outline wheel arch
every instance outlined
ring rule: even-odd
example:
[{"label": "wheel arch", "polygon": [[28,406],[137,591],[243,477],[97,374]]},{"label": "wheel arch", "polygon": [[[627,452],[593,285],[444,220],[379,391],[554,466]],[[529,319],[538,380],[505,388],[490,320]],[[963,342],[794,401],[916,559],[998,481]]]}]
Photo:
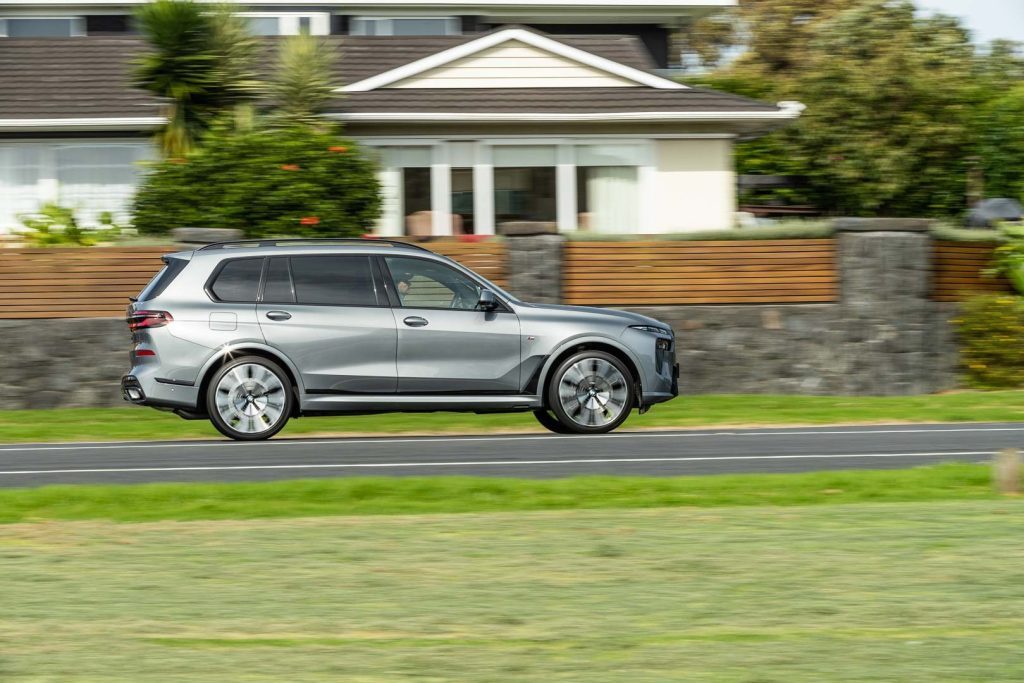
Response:
[{"label": "wheel arch", "polygon": [[539,396],[544,406],[548,407],[548,389],[554,369],[569,356],[584,350],[598,350],[611,354],[624,363],[633,376],[635,396],[638,406],[642,398],[642,384],[643,380],[639,364],[628,348],[612,339],[604,337],[585,337],[570,340],[565,342],[550,354],[541,371],[537,385]]},{"label": "wheel arch", "polygon": [[198,396],[199,409],[209,412],[206,402],[206,396],[210,381],[216,372],[227,363],[244,356],[255,356],[264,358],[277,364],[285,371],[295,394],[293,404],[293,417],[298,414],[300,405],[300,397],[303,392],[303,388],[300,382],[300,376],[294,364],[285,356],[275,349],[260,344],[245,344],[222,349],[207,361],[200,373]]}]

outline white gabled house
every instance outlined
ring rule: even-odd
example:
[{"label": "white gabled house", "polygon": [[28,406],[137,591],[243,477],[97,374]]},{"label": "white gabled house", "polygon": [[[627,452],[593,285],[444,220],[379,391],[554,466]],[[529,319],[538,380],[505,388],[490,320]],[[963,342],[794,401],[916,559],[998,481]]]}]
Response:
[{"label": "white gabled house", "polygon": [[[454,35],[434,25],[434,35],[360,35],[394,33],[399,17],[389,12],[378,24],[349,16],[345,35],[325,37],[338,52],[338,89],[327,116],[345,123],[346,132],[373,149],[380,162],[386,209],[375,231],[385,235],[500,234],[503,224],[524,221],[554,224],[558,230],[621,233],[659,233],[729,228],[733,225],[736,200],[732,148],[738,138],[759,135],[789,123],[801,114],[799,104],[767,104],[724,93],[689,87],[659,75],[649,25],[624,26],[625,34],[614,34],[606,23],[594,23],[594,33],[545,33],[536,25],[511,25]],[[80,37],[0,38],[0,189],[0,230],[13,226],[15,216],[51,199],[78,207],[86,221],[103,209],[124,213],[141,172],[138,161],[154,155],[148,136],[161,123],[159,101],[127,84],[132,61],[145,46],[136,36],[105,34]],[[667,11],[667,2],[618,7],[640,19],[644,12]],[[544,13],[557,3],[537,0],[536,15],[558,22],[566,16]],[[685,5],[697,9],[732,3],[720,0]],[[593,17],[603,17],[607,3],[596,3]],[[491,19],[518,17],[507,5],[508,16],[491,15]],[[334,14],[326,26],[339,25]]]}]

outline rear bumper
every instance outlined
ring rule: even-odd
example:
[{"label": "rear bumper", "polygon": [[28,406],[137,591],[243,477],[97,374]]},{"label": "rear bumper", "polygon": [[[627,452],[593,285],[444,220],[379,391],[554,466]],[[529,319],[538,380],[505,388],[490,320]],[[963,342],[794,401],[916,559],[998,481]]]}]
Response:
[{"label": "rear bumper", "polygon": [[196,409],[198,402],[198,387],[176,383],[170,383],[166,380],[161,381],[153,375],[152,369],[142,366],[136,366],[126,375],[121,378],[121,392],[124,400],[134,404],[161,408],[184,409]]}]

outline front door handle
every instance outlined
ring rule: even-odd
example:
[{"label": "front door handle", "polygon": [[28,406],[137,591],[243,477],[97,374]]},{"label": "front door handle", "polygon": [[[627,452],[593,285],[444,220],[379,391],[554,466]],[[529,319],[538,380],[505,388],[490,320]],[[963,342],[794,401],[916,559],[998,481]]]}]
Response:
[{"label": "front door handle", "polygon": [[411,316],[405,318],[403,322],[408,326],[413,327],[422,327],[428,325],[428,321],[424,318],[417,316]]},{"label": "front door handle", "polygon": [[274,310],[266,313],[266,317],[272,320],[277,321],[283,321],[288,320],[292,317],[290,313],[284,311],[280,311]]}]

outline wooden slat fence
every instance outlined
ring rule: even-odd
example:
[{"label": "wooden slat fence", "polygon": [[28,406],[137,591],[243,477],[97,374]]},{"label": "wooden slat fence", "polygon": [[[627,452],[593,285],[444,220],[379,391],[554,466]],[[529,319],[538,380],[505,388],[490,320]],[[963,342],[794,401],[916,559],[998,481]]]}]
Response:
[{"label": "wooden slat fence", "polygon": [[1013,289],[1004,278],[985,277],[982,272],[990,266],[995,244],[981,243],[936,241],[933,247],[933,299],[940,301],[958,301],[970,295],[985,292],[1007,292]]},{"label": "wooden slat fence", "polygon": [[[137,295],[162,265],[159,257],[182,248],[169,246],[23,249],[0,249],[0,319],[120,317],[124,315],[129,296]],[[501,286],[506,282],[506,252],[504,243],[494,240],[482,243],[466,243],[438,239],[423,246],[463,263]]]},{"label": "wooden slat fence", "polygon": [[673,304],[794,303],[835,302],[838,294],[835,241],[831,239],[795,239],[789,240],[716,241],[572,242],[566,244],[563,277],[563,290],[566,303],[615,306]]}]

